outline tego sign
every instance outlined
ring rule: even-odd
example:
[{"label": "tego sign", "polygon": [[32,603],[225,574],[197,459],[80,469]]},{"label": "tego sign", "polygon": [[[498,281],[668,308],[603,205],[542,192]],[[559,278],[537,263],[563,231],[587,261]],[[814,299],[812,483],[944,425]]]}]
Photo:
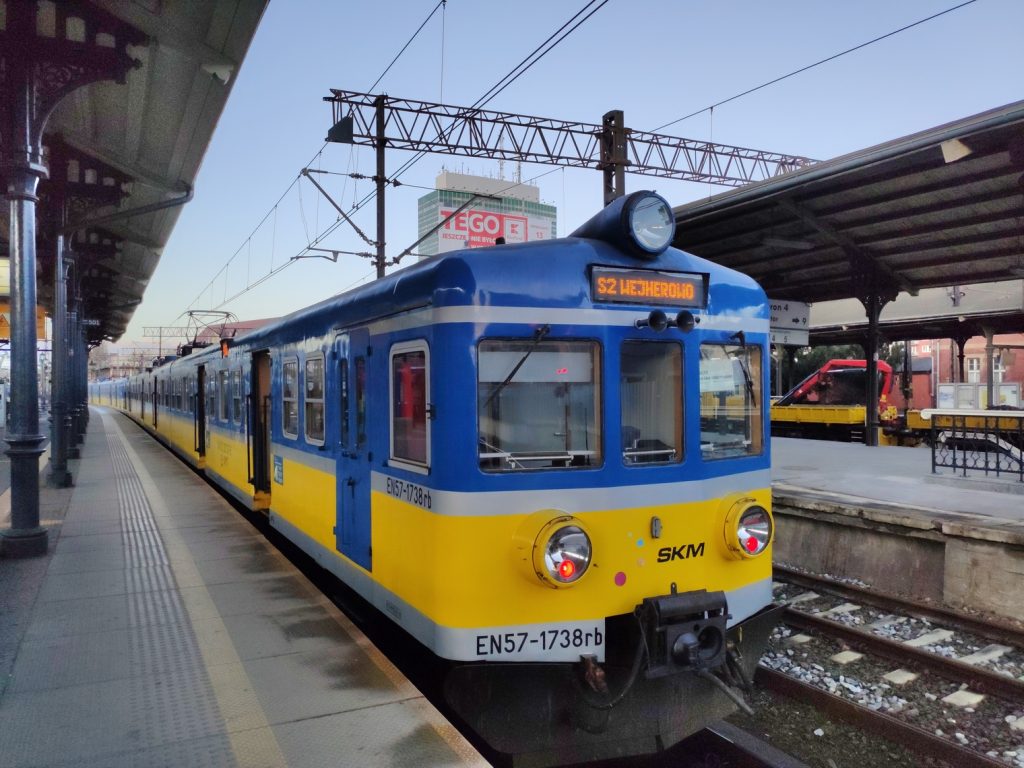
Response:
[{"label": "tego sign", "polygon": [[[527,216],[475,210],[470,209],[459,213],[446,222],[440,231],[440,250],[444,251],[462,247],[481,247],[494,245],[497,238],[503,237],[507,243],[520,243],[543,238],[543,229],[539,227],[531,227]],[[440,214],[442,220],[451,215],[452,211],[441,209]]]}]

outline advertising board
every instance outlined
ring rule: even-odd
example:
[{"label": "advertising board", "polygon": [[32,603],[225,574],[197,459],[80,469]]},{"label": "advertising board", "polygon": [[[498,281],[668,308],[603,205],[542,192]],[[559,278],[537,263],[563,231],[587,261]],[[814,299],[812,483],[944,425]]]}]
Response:
[{"label": "advertising board", "polygon": [[[497,238],[503,237],[508,244],[550,239],[551,221],[540,217],[533,217],[521,214],[507,214],[469,208],[461,212],[445,223],[438,232],[438,253],[467,247],[474,248],[494,245]],[[440,208],[438,221],[442,221],[451,214],[454,209]]]}]

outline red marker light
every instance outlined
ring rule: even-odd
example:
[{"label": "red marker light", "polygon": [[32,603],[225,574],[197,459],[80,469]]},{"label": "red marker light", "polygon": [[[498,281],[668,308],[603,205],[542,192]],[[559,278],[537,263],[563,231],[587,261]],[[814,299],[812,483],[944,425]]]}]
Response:
[{"label": "red marker light", "polygon": [[556,374],[559,375],[566,375],[568,372],[568,368],[563,367],[556,370]]},{"label": "red marker light", "polygon": [[575,572],[576,568],[575,563],[571,560],[566,559],[562,561],[558,566],[558,571],[559,575],[563,580],[567,580],[571,579]]},{"label": "red marker light", "polygon": [[753,553],[757,551],[758,547],[758,540],[754,537],[749,537],[745,544],[748,552]]}]

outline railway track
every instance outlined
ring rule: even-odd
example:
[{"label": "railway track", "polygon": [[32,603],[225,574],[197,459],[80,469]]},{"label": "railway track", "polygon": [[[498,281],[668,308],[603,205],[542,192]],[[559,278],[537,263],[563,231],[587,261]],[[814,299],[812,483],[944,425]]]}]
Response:
[{"label": "railway track", "polygon": [[832,716],[960,768],[979,766],[1024,766],[1024,634],[1018,628],[891,597],[860,587],[847,585],[778,567],[775,578],[785,583],[783,597],[790,602],[774,647],[765,657],[757,677],[764,687],[809,703]]},{"label": "railway track", "polygon": [[725,721],[721,721],[701,734],[711,744],[715,754],[719,755],[723,765],[734,766],[738,768],[807,768],[806,764],[774,747],[744,730]]}]

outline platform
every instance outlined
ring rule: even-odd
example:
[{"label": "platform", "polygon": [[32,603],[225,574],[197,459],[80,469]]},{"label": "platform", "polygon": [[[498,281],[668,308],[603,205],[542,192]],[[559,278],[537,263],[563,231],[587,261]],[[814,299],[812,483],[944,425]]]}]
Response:
[{"label": "platform", "polygon": [[480,756],[341,612],[208,485],[125,417],[103,408],[93,409],[81,460],[73,462],[75,488],[42,491],[41,514],[52,533],[47,557],[0,562],[0,768],[42,767],[199,766],[288,767],[487,765]]},{"label": "platform", "polygon": [[778,525],[775,553],[778,562],[852,580],[903,595],[1024,621],[1024,507],[1019,483],[959,477],[951,472],[940,476],[931,472],[931,452],[926,448],[891,447],[787,438],[772,438],[773,507]]}]

